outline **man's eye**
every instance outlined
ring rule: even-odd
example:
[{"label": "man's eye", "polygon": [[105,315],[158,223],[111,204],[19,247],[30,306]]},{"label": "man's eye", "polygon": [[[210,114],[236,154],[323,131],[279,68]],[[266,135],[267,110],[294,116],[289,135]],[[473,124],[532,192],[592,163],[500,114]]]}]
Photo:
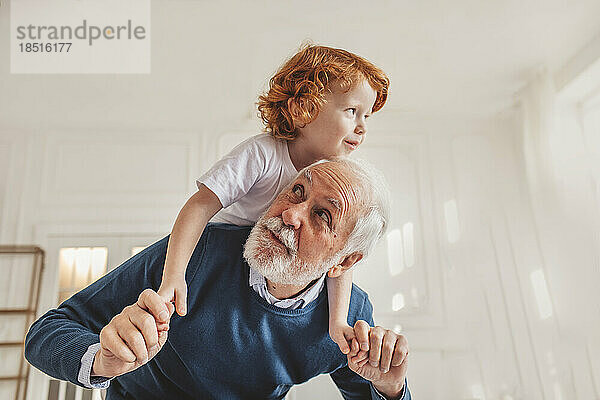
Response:
[{"label": "man's eye", "polygon": [[329,225],[331,221],[331,218],[328,212],[324,210],[317,210],[316,212],[317,216],[318,216]]},{"label": "man's eye", "polygon": [[301,198],[302,197],[303,197],[304,190],[302,185],[297,184],[293,186],[292,191],[295,195]]},{"label": "man's eye", "polygon": [[345,110],[349,112],[353,115],[355,115],[356,112],[356,108],[347,108],[349,109]]}]

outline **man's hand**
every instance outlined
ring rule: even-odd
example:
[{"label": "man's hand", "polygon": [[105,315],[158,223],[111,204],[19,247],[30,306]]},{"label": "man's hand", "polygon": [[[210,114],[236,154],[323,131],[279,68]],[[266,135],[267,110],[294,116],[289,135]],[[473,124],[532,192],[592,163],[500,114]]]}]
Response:
[{"label": "man's hand", "polygon": [[407,340],[404,336],[378,326],[372,328],[364,321],[357,321],[354,327],[356,338],[352,341],[351,352],[347,355],[349,368],[357,374],[370,381],[384,395],[389,398],[393,398],[399,396],[405,381],[408,365],[407,357],[409,352]]},{"label": "man's hand", "polygon": [[96,354],[92,368],[92,376],[101,376],[111,378],[132,371],[146,363],[158,353],[166,341],[170,318],[174,310],[173,305],[164,301],[156,292],[150,289],[145,289],[140,295],[136,303],[124,308],[122,312],[114,317],[100,332],[100,340],[101,348]]}]

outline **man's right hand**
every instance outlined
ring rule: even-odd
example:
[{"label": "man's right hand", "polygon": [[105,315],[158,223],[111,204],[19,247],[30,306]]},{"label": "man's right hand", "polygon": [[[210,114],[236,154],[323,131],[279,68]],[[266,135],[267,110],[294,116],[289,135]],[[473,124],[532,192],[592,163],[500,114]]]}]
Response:
[{"label": "man's right hand", "polygon": [[136,303],[124,308],[122,312],[114,317],[100,332],[100,350],[96,353],[92,368],[92,376],[100,376],[111,378],[132,371],[148,362],[161,350],[167,339],[170,318],[174,311],[174,306],[170,303],[166,303],[161,296],[151,289],[146,289],[140,295]]}]

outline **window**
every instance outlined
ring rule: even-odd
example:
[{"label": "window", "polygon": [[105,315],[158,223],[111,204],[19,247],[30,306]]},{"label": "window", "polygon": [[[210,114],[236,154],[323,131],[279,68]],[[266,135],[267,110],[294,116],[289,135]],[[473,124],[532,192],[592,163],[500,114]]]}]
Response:
[{"label": "window", "polygon": [[134,246],[136,247],[132,247],[131,252],[131,256],[133,256],[135,255],[146,248],[146,246]]},{"label": "window", "polygon": [[61,248],[59,252],[59,304],[75,293],[92,283],[106,273],[108,253],[107,247],[72,247],[70,248]]}]

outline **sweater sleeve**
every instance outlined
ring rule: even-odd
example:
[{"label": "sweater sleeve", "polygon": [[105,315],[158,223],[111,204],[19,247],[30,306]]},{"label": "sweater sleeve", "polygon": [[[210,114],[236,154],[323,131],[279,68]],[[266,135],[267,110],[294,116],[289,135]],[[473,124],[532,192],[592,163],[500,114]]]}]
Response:
[{"label": "sweater sleeve", "polygon": [[346,365],[330,374],[331,377],[344,399],[349,400],[368,399],[372,399],[371,390],[371,386],[369,382],[355,373]]},{"label": "sweater sleeve", "polygon": [[49,375],[58,379],[67,380],[77,385],[82,386],[78,379],[82,357],[91,345],[99,342],[99,331],[109,323],[113,316],[119,313],[127,306],[134,303],[141,292],[146,288],[157,288],[160,282],[168,237],[165,238],[129,259],[120,266],[62,303],[58,308],[50,310],[32,324],[25,339],[25,357],[34,366]]}]

